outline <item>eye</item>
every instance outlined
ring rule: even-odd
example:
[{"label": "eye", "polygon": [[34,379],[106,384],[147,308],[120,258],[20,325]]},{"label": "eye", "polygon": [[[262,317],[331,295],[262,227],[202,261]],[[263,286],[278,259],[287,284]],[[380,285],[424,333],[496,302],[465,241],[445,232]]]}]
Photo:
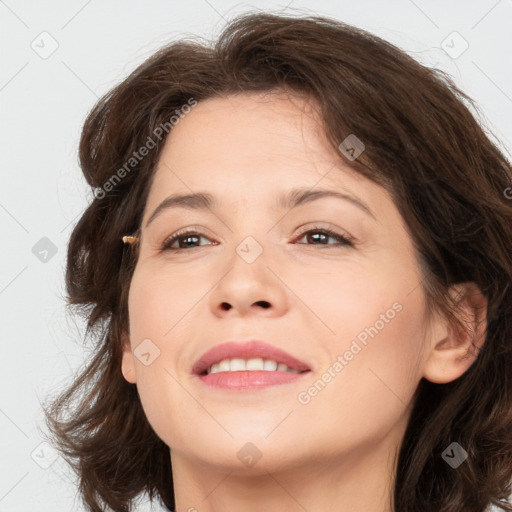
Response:
[{"label": "eye", "polygon": [[[178,251],[183,249],[199,247],[199,246],[190,245],[196,243],[202,238],[208,239],[200,233],[192,229],[185,229],[187,230],[180,231],[172,235],[163,241],[161,248],[162,251]],[[178,247],[172,247],[177,241],[178,243]],[[212,244],[217,246],[217,243]]]},{"label": "eye", "polygon": [[[303,232],[297,240],[303,239],[305,236],[309,242],[314,242],[311,244],[307,243],[304,245],[327,245],[334,246],[332,245],[352,246],[354,245],[350,236],[342,235],[330,229],[321,227],[315,227]],[[338,240],[339,244],[333,244],[328,242],[329,238]]]}]

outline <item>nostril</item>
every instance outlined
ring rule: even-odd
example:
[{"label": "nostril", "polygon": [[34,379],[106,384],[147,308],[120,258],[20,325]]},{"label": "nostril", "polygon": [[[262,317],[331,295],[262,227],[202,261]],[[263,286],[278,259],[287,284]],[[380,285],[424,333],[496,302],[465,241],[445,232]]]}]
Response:
[{"label": "nostril", "polygon": [[[267,301],[257,301],[255,304],[267,309],[271,306],[269,302]],[[221,308],[226,311],[232,308],[232,306],[228,303],[224,302],[221,304]]]}]

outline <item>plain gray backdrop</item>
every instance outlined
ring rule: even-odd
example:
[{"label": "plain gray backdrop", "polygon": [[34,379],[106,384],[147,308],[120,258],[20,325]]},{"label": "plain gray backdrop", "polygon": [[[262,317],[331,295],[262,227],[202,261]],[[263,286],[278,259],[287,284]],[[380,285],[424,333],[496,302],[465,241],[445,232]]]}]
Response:
[{"label": "plain gray backdrop", "polygon": [[[461,88],[477,101],[483,116],[481,120],[503,143],[502,149],[510,156],[512,136],[512,30],[512,0],[460,0],[456,1],[394,0],[383,2],[366,0],[266,2],[249,3],[220,0],[138,1],[100,0],[44,1],[0,1],[0,104],[1,108],[0,125],[2,186],[0,190],[1,256],[0,292],[1,316],[0,399],[1,458],[0,473],[0,512],[46,512],[83,510],[77,497],[76,484],[64,462],[41,438],[42,416],[39,401],[63,388],[88,356],[82,345],[82,324],[66,315],[63,278],[67,242],[73,227],[92,196],[81,175],[76,155],[82,123],[95,102],[161,45],[191,33],[213,39],[229,19],[242,12],[254,9],[293,14],[312,13],[329,15],[368,30],[396,44],[424,64],[448,71]],[[137,511],[159,510],[143,501]]]}]

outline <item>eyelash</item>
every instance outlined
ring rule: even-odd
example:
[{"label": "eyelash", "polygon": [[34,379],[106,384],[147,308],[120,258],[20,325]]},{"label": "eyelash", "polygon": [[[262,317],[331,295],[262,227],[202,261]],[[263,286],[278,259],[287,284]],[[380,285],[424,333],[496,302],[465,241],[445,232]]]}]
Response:
[{"label": "eyelash", "polygon": [[[302,232],[298,235],[299,239],[310,233],[321,233],[337,239],[342,246],[347,246],[354,247],[353,239],[346,235],[342,235],[330,229],[322,227],[314,227]],[[162,242],[161,249],[162,252],[167,251],[175,252],[180,251],[188,249],[186,248],[171,248],[170,246],[181,238],[191,235],[196,235],[207,238],[206,236],[199,232],[188,228],[187,229],[176,233],[167,238]],[[331,246],[335,244],[299,244],[302,245],[322,245]],[[198,248],[201,246],[191,247],[188,250]],[[336,247],[340,247],[337,244]]]}]

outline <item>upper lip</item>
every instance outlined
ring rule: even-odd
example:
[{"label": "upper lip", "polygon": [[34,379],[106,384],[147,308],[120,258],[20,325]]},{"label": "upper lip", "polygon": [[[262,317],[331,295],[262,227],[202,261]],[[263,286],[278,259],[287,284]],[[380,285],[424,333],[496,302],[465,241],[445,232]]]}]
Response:
[{"label": "upper lip", "polygon": [[193,365],[192,370],[193,374],[201,375],[214,364],[226,359],[231,359],[235,358],[246,359],[258,358],[274,360],[278,363],[284,363],[288,368],[300,371],[305,371],[310,370],[308,365],[279,348],[259,340],[243,341],[227,341],[217,345],[206,351]]}]

